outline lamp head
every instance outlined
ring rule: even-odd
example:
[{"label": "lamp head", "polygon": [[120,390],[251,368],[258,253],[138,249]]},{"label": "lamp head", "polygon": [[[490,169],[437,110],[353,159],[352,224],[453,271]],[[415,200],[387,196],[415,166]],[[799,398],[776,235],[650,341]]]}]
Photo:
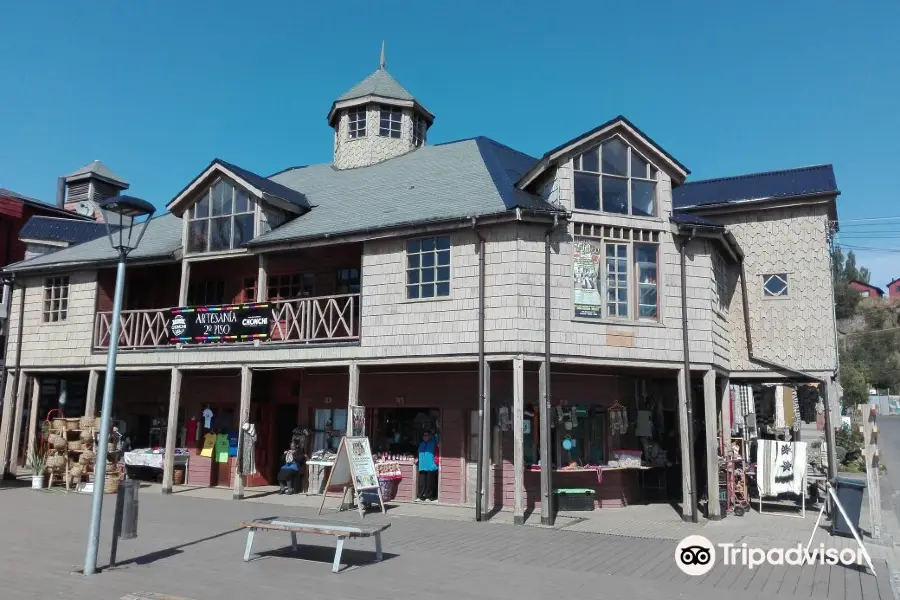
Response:
[{"label": "lamp head", "polygon": [[136,197],[121,195],[108,198],[100,203],[100,207],[107,229],[107,233],[112,247],[118,251],[121,255],[125,255],[137,248],[155,209],[152,204]]}]

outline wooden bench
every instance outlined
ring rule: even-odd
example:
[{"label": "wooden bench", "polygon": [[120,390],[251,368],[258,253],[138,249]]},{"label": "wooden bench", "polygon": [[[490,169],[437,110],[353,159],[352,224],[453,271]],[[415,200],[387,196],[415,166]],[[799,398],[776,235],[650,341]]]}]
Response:
[{"label": "wooden bench", "polygon": [[332,573],[339,572],[344,542],[347,538],[356,538],[375,537],[376,562],[381,562],[383,558],[382,553],[381,532],[390,527],[390,523],[374,524],[356,524],[343,521],[325,519],[290,517],[274,517],[241,522],[240,525],[249,529],[243,561],[250,561],[254,536],[257,530],[267,530],[282,531],[290,533],[292,551],[297,552],[297,533],[303,533],[325,535],[331,535],[337,538],[336,550],[333,562]]}]

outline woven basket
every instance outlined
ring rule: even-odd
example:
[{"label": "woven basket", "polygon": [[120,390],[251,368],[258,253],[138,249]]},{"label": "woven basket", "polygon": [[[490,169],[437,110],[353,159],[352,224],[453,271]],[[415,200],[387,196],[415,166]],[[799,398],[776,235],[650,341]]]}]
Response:
[{"label": "woven basket", "polygon": [[84,468],[81,464],[77,464],[69,467],[69,473],[71,477],[80,479],[84,472]]},{"label": "woven basket", "polygon": [[101,417],[95,417],[93,427],[99,430],[101,427],[102,421]]},{"label": "woven basket", "polygon": [[65,450],[67,446],[66,440],[63,436],[56,434],[51,434],[48,438],[48,442],[51,447],[57,450]]},{"label": "woven basket", "polygon": [[79,423],[80,419],[76,418],[65,418],[65,429],[68,431],[75,431],[79,429]]},{"label": "woven basket", "polygon": [[82,464],[89,464],[94,462],[96,456],[94,452],[90,450],[84,450],[79,458],[79,462]]},{"label": "woven basket", "polygon": [[66,420],[63,418],[56,418],[51,420],[51,429],[58,431],[66,431]]},{"label": "woven basket", "polygon": [[81,429],[89,429],[94,427],[95,417],[88,417],[86,416],[79,419],[79,425]]},{"label": "woven basket", "polygon": [[114,474],[113,476],[106,476],[103,489],[105,494],[112,494],[117,493],[119,486],[119,479],[118,474]]},{"label": "woven basket", "polygon": [[46,468],[50,470],[57,470],[64,469],[66,464],[66,457],[62,455],[58,454],[47,456],[46,461]]},{"label": "woven basket", "polygon": [[88,428],[89,429],[82,429],[79,436],[82,441],[86,443],[85,445],[92,440],[93,436],[92,429]]},{"label": "woven basket", "polygon": [[68,442],[68,451],[81,451],[83,447],[83,442],[80,440],[73,440]]},{"label": "woven basket", "polygon": [[184,484],[185,478],[185,468],[175,468],[173,475],[173,483],[176,485],[180,485]]}]

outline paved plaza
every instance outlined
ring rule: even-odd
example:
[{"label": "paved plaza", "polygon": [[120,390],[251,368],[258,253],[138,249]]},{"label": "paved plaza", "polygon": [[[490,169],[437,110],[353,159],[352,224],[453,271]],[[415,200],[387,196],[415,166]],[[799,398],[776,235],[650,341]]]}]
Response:
[{"label": "paved plaza", "polygon": [[[504,512],[490,523],[473,523],[470,511],[451,507],[400,505],[385,516],[370,514],[366,519],[392,521],[385,535],[385,562],[375,565],[372,540],[348,541],[344,554],[345,569],[337,576],[330,573],[334,540],[323,536],[299,535],[300,551],[291,555],[289,535],[259,533],[253,549],[260,556],[248,563],[241,562],[246,535],[237,522],[262,516],[315,515],[314,499],[263,495],[241,502],[215,498],[216,490],[182,490],[165,498],[154,485],[141,490],[139,537],[119,544],[119,566],[87,579],[76,572],[82,567],[90,506],[90,496],[52,491],[37,492],[16,486],[0,488],[0,529],[5,542],[0,549],[0,572],[3,600],[26,598],[113,600],[167,595],[194,600],[244,598],[259,599],[319,595],[336,598],[454,600],[461,598],[511,600],[551,598],[561,596],[649,599],[687,597],[694,599],[804,598],[893,599],[885,553],[872,546],[878,578],[851,568],[826,566],[741,568],[718,565],[706,576],[695,578],[682,574],[673,560],[676,542],[658,537],[633,537],[581,531],[590,520],[560,519],[557,529],[510,525]],[[753,515],[741,520],[733,518],[700,526],[678,523],[678,527],[705,535],[714,541],[747,539],[750,532],[764,540]],[[106,496],[100,567],[107,563],[113,497]],[[773,516],[782,531],[801,532],[801,526],[812,526],[814,515],[805,521]],[[658,518],[675,526],[673,518],[660,511]],[[356,513],[340,513],[340,519],[357,520]],[[841,538],[828,538],[830,544],[847,545]],[[628,517],[628,510],[606,512]],[[662,537],[673,537],[672,529],[664,529]]]}]

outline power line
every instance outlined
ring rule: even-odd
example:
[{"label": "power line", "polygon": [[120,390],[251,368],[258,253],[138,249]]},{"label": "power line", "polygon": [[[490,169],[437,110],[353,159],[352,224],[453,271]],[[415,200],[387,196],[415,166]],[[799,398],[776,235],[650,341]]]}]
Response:
[{"label": "power line", "polygon": [[881,221],[900,220],[900,216],[894,216],[890,217],[876,217],[856,219],[849,219],[841,221],[831,221],[834,223],[859,223],[877,221]]},{"label": "power line", "polygon": [[851,336],[867,334],[876,333],[886,332],[900,330],[900,327],[891,327],[893,328],[888,328],[873,330],[868,330],[848,333],[842,334],[844,337]]}]

